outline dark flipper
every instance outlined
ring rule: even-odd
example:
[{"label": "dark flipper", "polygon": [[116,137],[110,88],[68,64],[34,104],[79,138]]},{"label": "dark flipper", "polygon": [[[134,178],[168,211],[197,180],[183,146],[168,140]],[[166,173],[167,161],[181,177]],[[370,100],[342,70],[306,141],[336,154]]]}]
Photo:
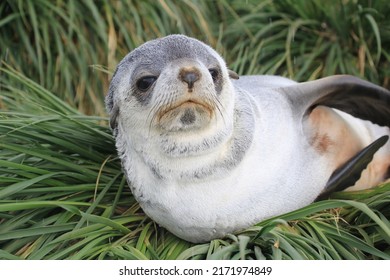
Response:
[{"label": "dark flipper", "polygon": [[326,185],[325,190],[318,196],[316,200],[322,200],[328,198],[330,194],[337,191],[341,191],[349,187],[354,185],[359,179],[363,170],[367,168],[368,164],[373,160],[374,155],[381,147],[385,145],[389,138],[390,137],[386,135],[381,137],[365,148],[353,157],[341,167],[334,171]]},{"label": "dark flipper", "polygon": [[386,89],[352,76],[343,75],[333,76],[317,80],[298,84],[279,89],[288,96],[296,112],[300,112],[302,115],[309,114],[314,107],[321,105],[338,109],[361,119],[370,121],[381,126],[386,126],[390,127],[390,92]]}]

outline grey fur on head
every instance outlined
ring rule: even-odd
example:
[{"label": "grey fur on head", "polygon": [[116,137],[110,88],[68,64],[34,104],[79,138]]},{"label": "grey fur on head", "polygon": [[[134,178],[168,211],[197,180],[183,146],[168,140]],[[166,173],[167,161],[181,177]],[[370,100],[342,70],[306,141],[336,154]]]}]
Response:
[{"label": "grey fur on head", "polygon": [[[198,40],[182,35],[172,35],[162,38],[149,41],[135,49],[123,58],[117,67],[111,80],[108,93],[105,99],[106,108],[109,114],[115,116],[118,114],[113,111],[115,107],[115,93],[124,75],[131,73],[141,65],[143,66],[152,65],[154,75],[158,75],[165,66],[166,62],[182,58],[191,58],[195,59],[202,58],[205,64],[217,64],[217,60],[210,56],[210,52],[218,56],[218,54],[210,47]],[[238,79],[238,75],[231,71],[228,74],[233,78]],[[129,75],[127,79],[130,85],[133,77]],[[111,125],[116,122],[111,121]]]}]

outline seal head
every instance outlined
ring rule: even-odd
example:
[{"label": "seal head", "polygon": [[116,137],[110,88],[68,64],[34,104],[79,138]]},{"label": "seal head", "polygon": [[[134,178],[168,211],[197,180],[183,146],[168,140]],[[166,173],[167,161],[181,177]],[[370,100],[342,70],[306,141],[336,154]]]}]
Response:
[{"label": "seal head", "polygon": [[125,120],[127,126],[140,126],[140,118],[148,122],[150,128],[157,129],[161,132],[177,132],[189,130],[203,130],[232,109],[230,102],[234,97],[230,95],[232,85],[226,78],[229,74],[224,61],[212,48],[194,39],[179,35],[173,35],[152,41],[139,47],[126,56],[119,64],[111,82],[109,93],[106,99],[107,108],[111,116],[110,124],[113,129],[117,127],[118,114]]}]

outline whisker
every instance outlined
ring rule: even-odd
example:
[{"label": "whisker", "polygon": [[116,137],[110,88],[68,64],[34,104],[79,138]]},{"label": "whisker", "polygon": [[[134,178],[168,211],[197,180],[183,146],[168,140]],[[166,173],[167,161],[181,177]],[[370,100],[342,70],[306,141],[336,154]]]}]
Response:
[{"label": "whisker", "polygon": [[216,98],[216,102],[215,105],[217,106],[215,106],[219,112],[219,113],[222,118],[223,122],[225,126],[227,125],[224,115],[221,109],[221,107],[224,111],[224,108],[221,102],[217,99]]},{"label": "whisker", "polygon": [[214,95],[210,93],[208,93],[212,91],[208,91],[207,95],[208,103],[209,103],[218,110],[219,114],[221,117],[225,126],[227,125],[226,121],[224,117],[223,111],[225,111],[225,109],[223,105],[218,98]]},{"label": "whisker", "polygon": [[163,98],[158,99],[151,109],[146,120],[147,121],[149,121],[149,136],[150,136],[153,124],[160,113],[165,111],[170,108],[176,99],[176,97],[174,94],[170,94],[167,96],[163,96]]},{"label": "whisker", "polygon": [[146,122],[149,120],[149,127],[148,136],[150,137],[151,132],[153,124],[154,121],[158,113],[158,107],[160,107],[161,102],[156,102],[156,103],[151,109],[147,117]]}]

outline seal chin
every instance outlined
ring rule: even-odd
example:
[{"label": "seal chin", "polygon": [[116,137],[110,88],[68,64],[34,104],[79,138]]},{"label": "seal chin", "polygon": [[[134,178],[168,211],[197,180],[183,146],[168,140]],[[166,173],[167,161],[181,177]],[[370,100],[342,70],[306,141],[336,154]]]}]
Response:
[{"label": "seal chin", "polygon": [[178,131],[199,130],[208,126],[213,118],[215,108],[213,105],[194,99],[190,99],[179,103],[173,104],[169,107],[163,108],[158,113],[157,119],[159,128],[166,131]]}]

